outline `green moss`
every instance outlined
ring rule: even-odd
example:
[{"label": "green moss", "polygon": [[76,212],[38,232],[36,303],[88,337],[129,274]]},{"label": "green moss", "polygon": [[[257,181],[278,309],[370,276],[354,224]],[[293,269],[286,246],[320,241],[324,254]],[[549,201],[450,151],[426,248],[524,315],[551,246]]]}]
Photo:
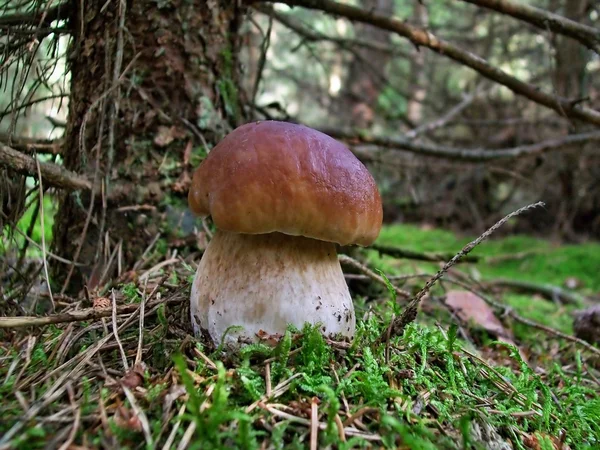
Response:
[{"label": "green moss", "polygon": [[[31,239],[40,245],[42,241],[41,210],[35,215],[37,202],[33,202],[17,223],[17,227],[21,232],[26,234],[30,226],[32,219],[36,216],[31,235]],[[43,231],[47,249],[49,249],[52,239],[52,230],[54,223],[54,218],[57,208],[54,200],[51,195],[45,195],[43,203],[44,225]],[[8,239],[11,234],[8,225],[6,225],[0,238],[0,254],[5,253],[11,245],[20,248],[25,241],[25,238],[17,232],[12,232],[12,239]],[[29,245],[27,256],[34,257],[40,257],[43,253],[37,246]]]},{"label": "green moss", "polygon": [[[484,279],[504,278],[563,286],[567,278],[574,277],[580,280],[587,291],[600,291],[600,278],[597,271],[600,266],[600,243],[588,243],[577,245],[553,245],[543,240],[525,236],[512,236],[505,238],[491,238],[473,250],[471,254],[482,257],[483,261],[475,266],[464,264],[459,267],[468,272],[479,274]],[[476,237],[459,237],[448,231],[436,229],[425,230],[413,225],[394,225],[383,228],[377,243],[396,246],[420,252],[455,254],[466,244]],[[386,257],[379,258],[375,252],[370,252],[370,259],[393,273],[399,272],[408,267],[414,267],[414,262],[399,261]],[[436,265],[419,263],[419,269],[436,270]],[[522,257],[514,257],[518,253]],[[503,258],[512,256],[515,258]]]}]

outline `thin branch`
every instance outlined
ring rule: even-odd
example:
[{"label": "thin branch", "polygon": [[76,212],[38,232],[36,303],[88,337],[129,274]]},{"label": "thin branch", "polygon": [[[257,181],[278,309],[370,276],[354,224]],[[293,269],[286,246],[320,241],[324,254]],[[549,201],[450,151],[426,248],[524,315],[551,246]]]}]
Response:
[{"label": "thin branch", "polygon": [[493,10],[529,23],[544,31],[550,30],[556,33],[571,37],[584,45],[600,54],[600,29],[594,28],[577,22],[560,15],[556,14],[525,4],[523,4],[508,0],[462,0],[465,2]]},{"label": "thin branch", "polygon": [[527,292],[541,295],[551,300],[556,300],[564,303],[578,305],[583,303],[584,298],[575,292],[571,292],[557,286],[540,284],[518,280],[502,279],[497,279],[484,282],[483,285],[490,286],[506,287],[520,291]]},{"label": "thin branch", "polygon": [[39,190],[40,223],[41,229],[42,255],[44,271],[46,279],[46,283],[52,308],[52,312],[56,311],[56,307],[52,291],[48,268],[45,236],[44,207],[44,198],[43,179],[42,177],[40,163],[36,156],[35,160],[38,179],[39,187],[38,192]]},{"label": "thin branch", "polygon": [[[263,33],[264,39],[261,48],[261,52],[258,64],[257,72],[252,91],[252,104],[255,104],[257,95],[265,65],[267,59],[267,55],[271,40],[272,29],[273,21],[273,17],[269,16],[268,28],[266,33],[267,34]],[[262,32],[259,26],[259,30]]]},{"label": "thin branch", "polygon": [[[39,327],[54,324],[75,322],[88,321],[97,321],[103,318],[112,316],[112,306],[104,308],[90,308],[45,316],[40,317],[30,316],[0,317],[0,329],[5,328]],[[147,303],[145,310],[149,311],[156,306],[162,303],[171,304],[177,304],[185,301],[187,297],[181,296],[170,299],[158,299]],[[136,303],[117,306],[116,311],[117,315],[129,314],[139,310],[140,305]]]},{"label": "thin branch", "polygon": [[[485,77],[508,88],[517,94],[552,109],[561,115],[577,119],[600,126],[600,112],[580,105],[575,101],[543,92],[535,86],[522,81],[494,66],[481,57],[440,38],[423,28],[412,25],[397,18],[383,16],[367,10],[329,0],[281,0],[281,2],[291,6],[299,6],[319,10],[352,20],[373,25],[382,29],[386,29],[410,40],[414,45],[426,47],[438,53],[473,69]],[[250,3],[270,1],[268,0],[246,0]]]},{"label": "thin branch", "polygon": [[[378,253],[387,255],[396,258],[400,258],[423,261],[435,262],[446,261],[450,259],[453,255],[434,253],[423,253],[401,248],[377,244],[373,244],[367,248],[369,249],[376,250]],[[481,259],[477,256],[466,256],[461,260],[464,262],[470,262],[472,263],[477,262]]]},{"label": "thin branch", "polygon": [[[11,140],[11,147],[16,150],[21,152],[31,154],[29,153],[49,154],[56,155],[60,154],[63,144],[63,139],[39,139],[27,137],[13,136]],[[9,136],[0,133],[0,142],[9,142]]]},{"label": "thin branch", "polygon": [[[39,163],[41,175],[44,182],[51,186],[68,190],[92,190],[92,183],[88,180],[56,164],[43,162],[45,163]],[[0,143],[0,166],[14,170],[25,175],[35,176],[37,172],[36,161],[31,157]]]},{"label": "thin branch", "polygon": [[[129,367],[126,354],[118,334],[117,311],[117,307],[115,294],[113,288],[111,297],[112,299],[112,318],[113,334],[118,346],[122,360],[125,372],[129,371]],[[141,306],[140,308],[140,315],[141,313]]]},{"label": "thin branch", "polygon": [[563,137],[547,140],[533,144],[501,149],[463,149],[440,145],[417,143],[403,137],[390,138],[374,135],[364,132],[354,132],[345,130],[320,128],[321,131],[335,138],[353,142],[375,145],[379,147],[406,151],[422,155],[457,160],[476,162],[505,159],[515,159],[529,157],[575,145],[580,145],[587,142],[600,141],[600,131],[570,135]]},{"label": "thin branch", "polygon": [[[356,260],[347,255],[341,254],[337,256],[341,264],[351,267],[359,271],[374,281],[378,282],[383,286],[388,286],[388,285],[384,278],[371,270],[367,267]],[[410,298],[410,293],[393,285],[392,284],[393,289],[399,297],[406,299]]]},{"label": "thin branch", "polygon": [[9,16],[0,17],[0,29],[7,29],[8,27],[29,25],[40,26],[49,26],[54,21],[68,18],[71,10],[68,2],[54,6],[46,11],[38,10],[31,13],[9,15]]}]

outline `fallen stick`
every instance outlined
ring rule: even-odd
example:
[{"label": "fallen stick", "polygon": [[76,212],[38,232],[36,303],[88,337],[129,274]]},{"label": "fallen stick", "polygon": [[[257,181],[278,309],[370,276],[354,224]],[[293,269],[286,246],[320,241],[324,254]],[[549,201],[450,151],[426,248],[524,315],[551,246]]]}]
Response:
[{"label": "fallen stick", "polygon": [[[5,328],[20,328],[32,326],[35,327],[45,326],[53,324],[66,323],[82,321],[96,321],[112,315],[112,306],[102,308],[87,308],[85,309],[39,317],[33,316],[0,317],[0,329]],[[117,307],[116,314],[118,315],[129,314],[134,312],[141,306],[137,303],[133,303]],[[151,302],[145,307],[149,310],[160,303],[169,304],[176,304],[184,302],[185,298],[173,298],[175,299],[157,300]]]}]

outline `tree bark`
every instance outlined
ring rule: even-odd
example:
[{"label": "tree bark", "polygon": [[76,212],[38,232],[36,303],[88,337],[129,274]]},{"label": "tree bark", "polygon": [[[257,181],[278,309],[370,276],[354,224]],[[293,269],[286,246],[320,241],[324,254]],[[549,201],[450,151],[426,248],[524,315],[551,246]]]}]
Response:
[{"label": "tree bark", "polygon": [[[137,259],[161,227],[161,206],[166,198],[184,205],[189,181],[190,154],[202,151],[203,142],[213,142],[242,120],[242,112],[238,86],[238,27],[242,12],[234,1],[226,0],[163,1],[153,2],[106,2],[102,0],[90,0],[84,3],[73,2],[72,28],[74,32],[69,61],[71,80],[69,115],[63,151],[64,167],[93,181],[92,192],[62,193],[54,228],[53,250],[62,257],[85,264],[84,268],[72,267],[69,272],[54,270],[54,282],[70,291],[77,291],[84,284],[93,285],[101,274],[112,268],[106,266],[115,248],[121,244],[124,268]],[[143,212],[118,208],[134,204],[148,205]]]},{"label": "tree bark", "polygon": [[[423,118],[423,104],[426,94],[426,87],[427,79],[425,71],[425,51],[415,47],[411,61],[410,78],[411,94],[407,104],[407,120],[416,127],[420,124]],[[413,22],[418,26],[427,28],[428,23],[428,12],[426,6],[420,2],[416,1],[413,5]]]},{"label": "tree bark", "polygon": [[[555,46],[556,52],[555,86],[558,94],[565,98],[579,99],[585,96],[585,71],[588,60],[588,52],[575,40],[562,36],[556,36]],[[577,239],[573,228],[575,216],[579,208],[578,181],[579,161],[581,156],[579,152],[572,150],[561,155],[557,156],[559,169],[558,176],[561,187],[562,199],[558,208],[555,232],[570,239]],[[566,0],[564,14],[567,19],[581,21],[585,14],[588,4],[588,0]],[[573,121],[569,131],[575,132],[581,125]]]}]

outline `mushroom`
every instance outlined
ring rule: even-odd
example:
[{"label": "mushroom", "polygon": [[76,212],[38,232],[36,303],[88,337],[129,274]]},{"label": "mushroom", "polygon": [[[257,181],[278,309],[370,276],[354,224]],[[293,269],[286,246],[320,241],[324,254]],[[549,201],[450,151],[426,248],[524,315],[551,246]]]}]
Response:
[{"label": "mushroom", "polygon": [[206,249],[198,266],[191,292],[190,312],[195,333],[228,344],[256,341],[259,336],[282,334],[290,324],[302,329],[305,323],[320,324],[322,333],[330,336],[339,334],[351,338],[355,331],[355,316],[352,300],[337,255],[336,244],[369,246],[378,236],[382,223],[382,204],[377,186],[367,169],[344,145],[325,134],[305,126],[276,121],[263,121],[240,126],[216,145],[195,172],[189,194],[189,206],[193,213],[202,217],[211,216],[217,230]]}]

